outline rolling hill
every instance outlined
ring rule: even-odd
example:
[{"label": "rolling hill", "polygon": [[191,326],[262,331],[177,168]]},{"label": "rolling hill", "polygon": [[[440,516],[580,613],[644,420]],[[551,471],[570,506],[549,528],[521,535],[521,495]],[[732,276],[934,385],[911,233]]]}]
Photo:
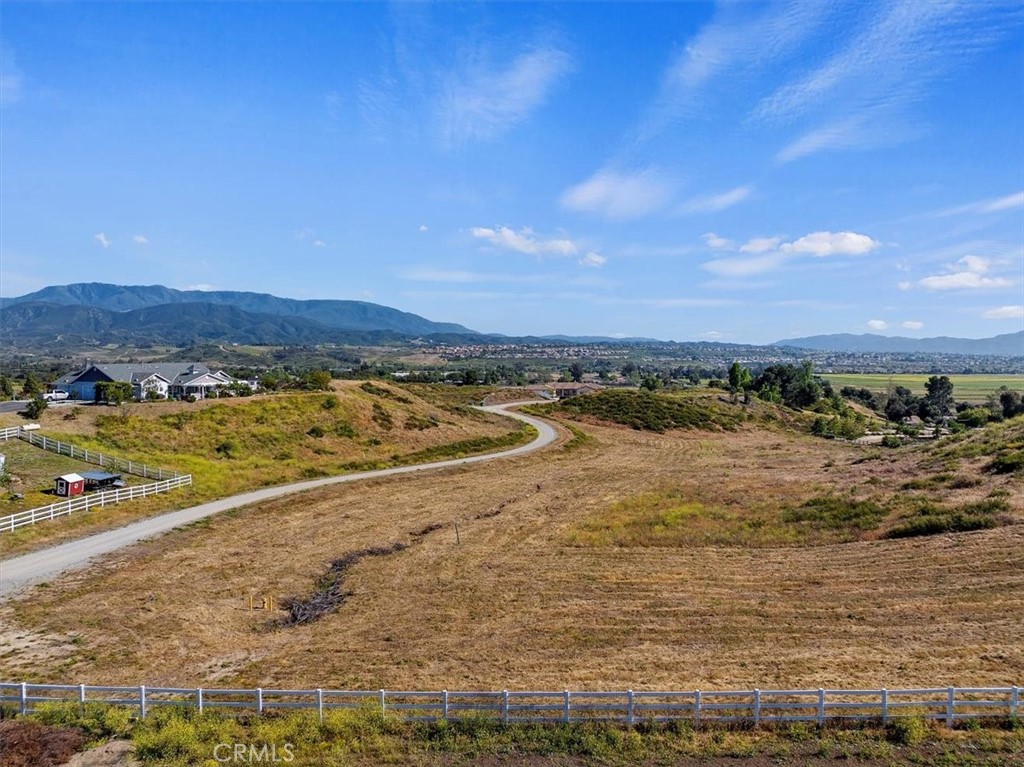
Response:
[{"label": "rolling hill", "polygon": [[[420,335],[440,333],[474,334],[474,331],[454,323],[435,322],[414,314],[367,302],[343,300],[299,300],[252,292],[179,290],[162,286],[123,286],[101,283],[78,283],[62,286],[51,286],[20,297],[0,299],[6,319],[11,308],[28,303],[56,305],[71,307],[89,307],[120,313],[181,304],[232,307],[247,313],[276,316],[280,318],[311,321],[322,327],[361,331],[390,331],[404,335]],[[310,331],[309,325],[292,326]],[[99,321],[99,315],[92,315],[94,322]]]},{"label": "rolling hill", "polygon": [[928,353],[974,355],[1024,356],[1024,331],[979,339],[944,337],[923,338],[891,337],[872,334],[831,334],[781,340],[772,345],[828,351],[864,353],[868,352],[891,353]]}]

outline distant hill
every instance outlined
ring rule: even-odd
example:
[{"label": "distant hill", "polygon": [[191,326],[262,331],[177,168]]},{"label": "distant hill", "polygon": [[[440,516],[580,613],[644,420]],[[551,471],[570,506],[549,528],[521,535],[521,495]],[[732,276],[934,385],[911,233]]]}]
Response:
[{"label": "distant hill", "polygon": [[[127,311],[115,311],[91,306],[65,305],[35,301],[15,304],[4,308],[0,325],[0,343],[9,346],[59,347],[80,344],[117,344],[182,346],[216,342],[246,344],[307,345],[331,343],[346,344],[374,344],[410,337],[392,330],[348,330],[330,327],[308,319],[244,311],[233,306],[199,303],[168,304]],[[438,340],[476,338],[472,335],[440,333],[424,336]]]},{"label": "distant hill", "polygon": [[61,286],[51,286],[21,297],[0,299],[0,306],[6,309],[21,304],[38,302],[68,306],[93,307],[114,312],[124,312],[177,304],[202,304],[234,307],[245,312],[314,321],[325,327],[363,331],[388,331],[411,336],[440,333],[473,334],[477,332],[454,323],[433,322],[420,316],[373,303],[344,300],[301,300],[282,298],[268,294],[231,291],[183,291],[161,286],[123,286],[101,283],[78,283]]},{"label": "distant hill", "polygon": [[869,352],[890,353],[928,353],[974,355],[1024,356],[1024,331],[999,335],[992,338],[972,339],[949,337],[938,337],[917,339],[904,337],[891,337],[872,334],[843,334],[821,335],[781,340],[772,345],[828,351],[863,353]]}]

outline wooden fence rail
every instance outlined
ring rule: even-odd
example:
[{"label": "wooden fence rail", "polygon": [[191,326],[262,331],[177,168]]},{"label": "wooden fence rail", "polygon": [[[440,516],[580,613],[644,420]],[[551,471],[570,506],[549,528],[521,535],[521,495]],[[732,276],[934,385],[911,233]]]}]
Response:
[{"label": "wooden fence rail", "polygon": [[861,690],[823,689],[814,690],[676,691],[394,691],[169,688],[138,686],[127,687],[39,684],[0,682],[0,704],[14,705],[24,715],[41,704],[60,703],[78,704],[99,703],[135,708],[142,718],[155,706],[182,706],[204,710],[210,708],[238,708],[258,711],[303,709],[316,711],[322,720],[326,710],[369,709],[408,720],[430,720],[488,716],[505,723],[575,723],[601,721],[631,726],[641,722],[687,721],[696,726],[719,723],[744,723],[754,725],[795,722],[880,721],[909,716],[940,720],[951,726],[961,720],[985,718],[1016,718],[1019,714],[1021,687],[973,688],[940,687],[930,688]]}]

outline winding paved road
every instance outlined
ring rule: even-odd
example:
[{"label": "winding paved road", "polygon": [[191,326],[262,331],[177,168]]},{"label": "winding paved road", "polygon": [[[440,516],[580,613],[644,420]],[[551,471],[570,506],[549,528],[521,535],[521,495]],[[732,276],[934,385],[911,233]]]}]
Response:
[{"label": "winding paved road", "polygon": [[532,442],[506,451],[438,462],[350,474],[260,489],[146,519],[118,528],[0,562],[0,596],[8,596],[34,583],[49,579],[65,571],[83,567],[95,558],[200,519],[231,509],[329,485],[457,466],[526,454],[551,444],[557,437],[555,430],[547,423],[536,418],[506,409],[529,402],[517,402],[479,408],[488,412],[505,415],[527,423],[537,429],[539,435]]}]

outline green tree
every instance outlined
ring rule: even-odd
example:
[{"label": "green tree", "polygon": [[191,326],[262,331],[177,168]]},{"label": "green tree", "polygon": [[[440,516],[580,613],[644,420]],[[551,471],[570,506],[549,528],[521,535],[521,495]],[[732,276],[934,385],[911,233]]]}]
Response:
[{"label": "green tree", "polygon": [[569,370],[572,381],[577,383],[582,382],[584,371],[583,365],[577,361],[570,364]]},{"label": "green tree", "polygon": [[640,384],[641,388],[652,392],[660,389],[663,385],[661,379],[656,376],[646,376]]},{"label": "green tree", "polygon": [[954,407],[953,390],[953,384],[948,376],[931,376],[925,384],[926,394],[921,403],[919,410],[921,417],[933,420],[949,415]]},{"label": "green tree", "polygon": [[325,391],[330,390],[331,386],[332,377],[330,372],[326,370],[314,370],[305,374],[302,379],[302,388],[306,390],[315,391]]},{"label": "green tree", "polygon": [[744,367],[738,362],[733,362],[728,373],[729,386],[736,391],[743,391],[750,387],[753,381],[750,370]]},{"label": "green tree", "polygon": [[14,395],[14,387],[10,377],[6,374],[0,374],[0,396],[5,400],[13,399]]},{"label": "green tree", "polygon": [[477,370],[470,368],[463,371],[462,382],[465,385],[477,385],[479,382],[479,374]]},{"label": "green tree", "polygon": [[132,385],[128,382],[114,381],[107,382],[97,382],[94,387],[94,401],[98,403],[103,402],[114,405],[119,405],[132,399],[133,395]]},{"label": "green tree", "polygon": [[46,410],[48,406],[48,402],[40,396],[36,396],[27,403],[24,412],[27,417],[31,419],[37,419],[41,416],[42,412]]},{"label": "green tree", "polygon": [[33,373],[29,372],[26,376],[22,389],[22,396],[27,399],[31,399],[42,393],[42,388]]}]

